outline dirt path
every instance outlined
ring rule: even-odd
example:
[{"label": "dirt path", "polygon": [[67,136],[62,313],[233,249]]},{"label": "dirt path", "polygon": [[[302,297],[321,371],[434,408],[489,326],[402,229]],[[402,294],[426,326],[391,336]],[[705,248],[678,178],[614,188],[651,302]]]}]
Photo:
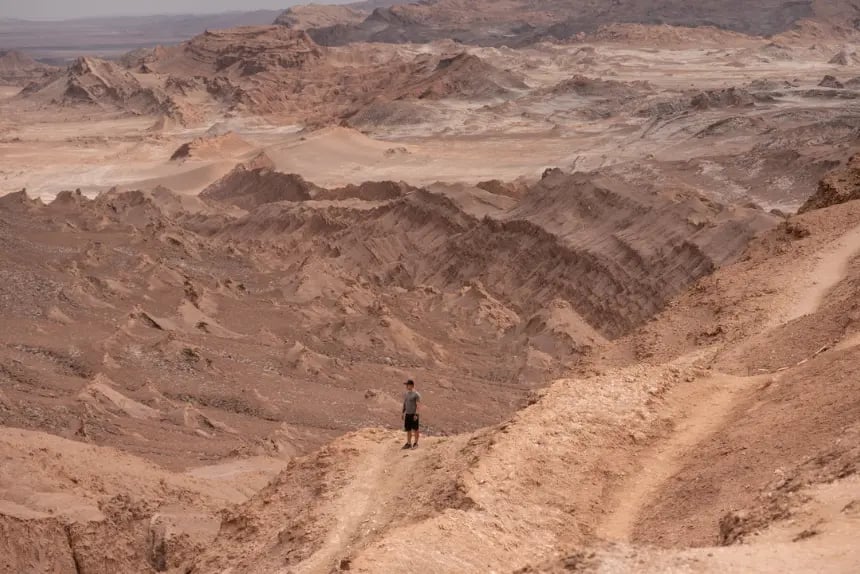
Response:
[{"label": "dirt path", "polygon": [[645,452],[638,461],[641,469],[629,475],[616,492],[612,502],[613,511],[597,531],[603,539],[618,541],[629,541],[642,508],[653,498],[660,487],[679,470],[687,453],[699,443],[718,430],[731,411],[738,393],[749,386],[755,379],[719,374],[705,380],[695,382],[691,388],[680,389],[670,401],[679,405],[693,405],[670,437]]},{"label": "dirt path", "polygon": [[845,276],[849,262],[856,256],[860,254],[860,225],[837,240],[820,253],[818,262],[806,278],[806,282],[796,297],[796,301],[785,316],[779,318],[779,323],[786,323],[812,313],[816,311],[827,293],[841,281]]},{"label": "dirt path", "polygon": [[860,345],[860,333],[848,337],[838,343],[834,348],[836,350],[844,350]]},{"label": "dirt path", "polygon": [[[326,512],[337,521],[330,531],[322,547],[310,557],[296,567],[296,571],[305,574],[328,574],[337,567],[340,561],[349,557],[357,549],[353,546],[359,538],[363,545],[371,543],[373,531],[387,523],[397,497],[401,493],[410,469],[425,454],[423,449],[407,452],[399,450],[399,444],[385,437],[379,444],[368,450],[360,464],[352,475],[352,480],[330,504]],[[424,446],[433,441],[423,438]]]},{"label": "dirt path", "polygon": [[[606,540],[629,541],[642,509],[650,502],[662,485],[681,469],[687,453],[718,430],[737,402],[739,394],[759,381],[762,377],[744,378],[718,374],[686,388],[677,389],[670,401],[680,413],[680,423],[671,436],[643,453],[638,462],[641,470],[631,474],[616,491],[611,501],[612,511],[598,529],[599,535]],[[830,290],[844,278],[850,261],[860,254],[860,225],[841,237],[819,253],[817,262],[802,280],[801,287],[788,311],[777,316],[767,328],[771,329],[816,311]],[[860,335],[840,343],[842,348],[860,343]]]}]

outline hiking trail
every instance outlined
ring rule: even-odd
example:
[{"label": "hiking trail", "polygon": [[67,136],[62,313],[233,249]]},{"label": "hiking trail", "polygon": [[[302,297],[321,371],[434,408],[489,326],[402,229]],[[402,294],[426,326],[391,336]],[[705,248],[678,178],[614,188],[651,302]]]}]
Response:
[{"label": "hiking trail", "polygon": [[694,383],[693,388],[682,388],[675,399],[678,404],[694,405],[692,409],[679,423],[669,438],[656,444],[640,456],[638,463],[640,469],[629,474],[613,497],[611,513],[597,531],[603,539],[618,541],[629,541],[641,510],[652,500],[654,495],[662,485],[680,470],[686,454],[698,444],[719,429],[731,411],[737,395],[749,386],[754,378],[735,377],[723,374],[716,374],[708,379]]},{"label": "hiking trail", "polygon": [[806,283],[797,294],[796,301],[785,316],[779,317],[777,325],[787,323],[816,311],[829,291],[837,285],[846,275],[847,269],[851,260],[860,253],[860,225],[842,236],[828,246],[818,254],[819,261],[805,278]]},{"label": "hiking trail", "polygon": [[[357,548],[356,544],[359,539],[362,547],[372,542],[374,530],[387,524],[396,497],[403,489],[410,469],[426,451],[421,449],[405,452],[400,450],[400,443],[391,440],[393,434],[387,434],[378,439],[378,443],[368,450],[358,464],[349,483],[341,490],[339,495],[327,505],[326,514],[335,517],[336,522],[329,532],[322,547],[296,567],[295,571],[310,574],[329,574],[342,560],[348,559]],[[423,438],[423,446],[427,445],[427,438]]]},{"label": "hiking trail", "polygon": [[[611,511],[598,529],[598,534],[607,540],[630,541],[634,527],[642,511],[653,498],[659,488],[682,468],[686,454],[719,429],[737,403],[740,394],[771,374],[748,377],[736,377],[718,372],[707,378],[675,390],[670,401],[680,413],[676,427],[669,437],[655,444],[638,457],[637,465],[641,469],[628,475],[610,498]],[[793,303],[781,313],[777,312],[766,330],[771,330],[803,316],[816,312],[829,292],[845,278],[850,261],[860,254],[860,225],[841,236],[816,254],[817,261],[801,281],[802,286],[793,299]],[[856,336],[840,343],[836,348],[845,348],[860,343],[860,336]],[[689,410],[684,409],[684,405],[692,405]]]}]

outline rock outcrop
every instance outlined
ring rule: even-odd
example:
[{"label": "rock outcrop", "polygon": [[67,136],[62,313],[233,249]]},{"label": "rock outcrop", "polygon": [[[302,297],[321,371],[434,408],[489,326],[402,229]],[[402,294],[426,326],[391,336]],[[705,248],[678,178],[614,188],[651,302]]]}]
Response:
[{"label": "rock outcrop", "polygon": [[812,195],[800,209],[798,213],[803,213],[858,199],[860,199],[860,154],[856,154],[850,159],[845,167],[829,174],[820,181],[817,191]]},{"label": "rock outcrop", "polygon": [[143,86],[132,74],[111,62],[95,58],[83,57],[77,60],[64,72],[43,82],[31,84],[23,91],[21,97],[34,101],[69,106],[95,106],[105,110],[120,110],[136,115],[162,115],[184,123],[191,120],[194,115],[193,110],[178,103],[161,89]]},{"label": "rock outcrop", "polygon": [[401,80],[404,85],[394,88],[392,96],[396,99],[412,98],[433,100],[451,97],[467,99],[479,99],[505,96],[517,90],[528,89],[522,77],[510,71],[500,69],[472,54],[462,52],[454,56],[439,59],[428,75],[421,70],[427,62],[414,62],[414,71]]}]

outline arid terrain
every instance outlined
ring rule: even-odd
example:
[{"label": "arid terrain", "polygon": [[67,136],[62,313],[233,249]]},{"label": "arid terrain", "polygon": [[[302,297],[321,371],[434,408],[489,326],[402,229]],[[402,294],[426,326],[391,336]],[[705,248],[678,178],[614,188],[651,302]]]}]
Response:
[{"label": "arid terrain", "polygon": [[76,18],[69,20],[63,20],[53,17],[36,20],[26,20],[0,17],[0,51],[16,51],[25,50],[31,57],[59,65],[67,65],[69,61],[84,55],[116,58],[132,50],[151,47],[161,44],[178,43],[206,30],[248,25],[267,25],[280,15],[278,11],[256,10],[249,12],[232,12],[220,14],[203,14]]},{"label": "arid terrain", "polygon": [[[860,10],[848,2],[536,2],[436,1],[405,5],[390,1],[290,8],[267,25],[211,29],[183,40],[140,33],[140,49],[105,59],[82,49],[70,64],[58,65],[22,40],[0,56],[0,573],[223,573],[844,572],[860,571],[860,52]],[[421,448],[402,451],[401,392],[407,378],[416,379],[423,403]],[[181,36],[186,20],[158,30]]]}]

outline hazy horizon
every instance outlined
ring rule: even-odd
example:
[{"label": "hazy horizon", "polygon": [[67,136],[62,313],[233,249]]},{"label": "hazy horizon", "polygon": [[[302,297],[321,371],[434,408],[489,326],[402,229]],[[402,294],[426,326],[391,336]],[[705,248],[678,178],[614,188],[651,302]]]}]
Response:
[{"label": "hazy horizon", "polygon": [[[208,14],[230,12],[249,12],[257,10],[274,10],[285,9],[291,6],[311,3],[310,1],[294,0],[153,0],[144,3],[134,2],[118,2],[114,0],[79,0],[73,3],[63,0],[31,0],[24,2],[17,0],[0,0],[0,19],[49,20],[62,20],[82,18],[161,15],[166,14]],[[355,0],[313,0],[314,4],[345,4]]]}]

